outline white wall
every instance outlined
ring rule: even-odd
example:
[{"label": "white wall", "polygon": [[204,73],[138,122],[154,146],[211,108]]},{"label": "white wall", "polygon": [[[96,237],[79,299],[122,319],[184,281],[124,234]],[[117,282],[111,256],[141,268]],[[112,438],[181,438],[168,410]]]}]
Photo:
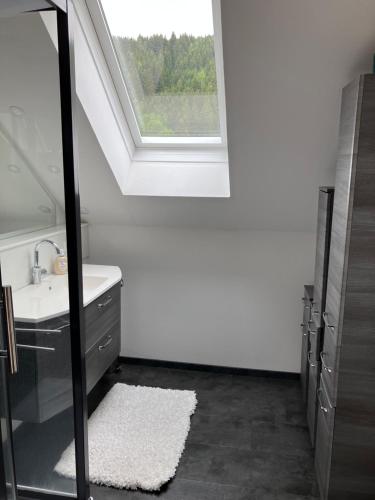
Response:
[{"label": "white wall", "polygon": [[96,225],[90,227],[90,263],[118,263],[124,273],[122,355],[130,356],[237,367],[298,372],[300,367],[301,336],[298,324],[301,314],[302,284],[310,281],[313,273],[314,234],[293,232],[185,230],[165,228],[143,228]]}]

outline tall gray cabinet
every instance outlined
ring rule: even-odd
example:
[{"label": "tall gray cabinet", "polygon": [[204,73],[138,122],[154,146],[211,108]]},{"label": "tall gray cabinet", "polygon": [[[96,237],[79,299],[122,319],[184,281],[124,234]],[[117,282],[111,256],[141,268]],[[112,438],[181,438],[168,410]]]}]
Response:
[{"label": "tall gray cabinet", "polygon": [[322,368],[318,390],[318,413],[317,417],[315,463],[322,499],[335,500],[374,500],[375,496],[375,75],[363,75],[343,90],[339,151],[336,175],[327,288],[326,306],[323,315],[325,326],[323,349],[321,356]]},{"label": "tall gray cabinet", "polygon": [[334,189],[331,187],[324,186],[319,188],[318,218],[317,229],[315,270],[313,300],[312,304],[311,319],[309,323],[308,332],[309,349],[308,354],[308,383],[307,406],[307,419],[312,445],[315,445],[316,428],[318,401],[317,394],[320,379],[321,367],[321,357],[322,347],[325,331],[323,317],[323,313],[325,308],[330,245],[333,203],[334,197]]}]

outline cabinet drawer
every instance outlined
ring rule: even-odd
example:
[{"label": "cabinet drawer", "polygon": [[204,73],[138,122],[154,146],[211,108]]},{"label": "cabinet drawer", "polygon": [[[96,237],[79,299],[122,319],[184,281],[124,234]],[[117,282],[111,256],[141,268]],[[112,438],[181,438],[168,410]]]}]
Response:
[{"label": "cabinet drawer", "polygon": [[321,329],[316,327],[315,324],[311,325],[311,323],[308,329],[309,347],[310,356],[311,360],[317,360],[319,359],[320,347]]},{"label": "cabinet drawer", "polygon": [[302,324],[301,326],[302,332],[302,340],[301,363],[301,381],[303,401],[306,402],[307,398],[308,382],[308,356],[309,346],[308,335],[308,331],[306,326]]},{"label": "cabinet drawer", "polygon": [[311,442],[313,447],[315,446],[316,425],[317,407],[317,391],[319,376],[319,364],[316,360],[315,362],[309,362],[309,384],[308,389],[307,412],[307,419]]},{"label": "cabinet drawer", "polygon": [[85,326],[86,336],[86,350],[90,350],[93,345],[119,321],[121,313],[121,284],[119,283],[113,287],[98,298],[84,309]]},{"label": "cabinet drawer", "polygon": [[336,394],[337,384],[338,368],[340,353],[340,347],[337,346],[331,333],[325,329],[324,339],[324,343],[322,351],[320,354],[320,358],[322,365],[322,376],[330,398],[330,399],[335,407],[336,401]]},{"label": "cabinet drawer", "polygon": [[327,493],[329,485],[329,482],[331,463],[332,446],[334,423],[335,410],[330,402],[326,389],[322,380],[320,382],[320,386],[317,392],[317,401],[318,409],[317,414],[316,435],[315,466],[319,485],[322,498],[327,498]]},{"label": "cabinet drawer", "polygon": [[87,387],[87,392],[91,391],[91,390],[103,375],[108,368],[116,359],[119,355],[120,351],[120,340],[121,330],[120,321],[115,326],[99,339],[86,355]]},{"label": "cabinet drawer", "polygon": [[[324,311],[322,315],[324,324],[325,331],[329,333],[332,340],[334,344],[339,345],[338,325],[338,321],[336,320],[334,315],[331,313],[329,308],[328,308]],[[328,302],[328,296],[327,298],[327,304]]]},{"label": "cabinet drawer", "polygon": [[317,392],[318,410],[318,415],[323,417],[328,429],[333,431],[334,418],[335,414],[335,409],[330,397],[328,389],[321,374],[320,378],[319,385]]}]

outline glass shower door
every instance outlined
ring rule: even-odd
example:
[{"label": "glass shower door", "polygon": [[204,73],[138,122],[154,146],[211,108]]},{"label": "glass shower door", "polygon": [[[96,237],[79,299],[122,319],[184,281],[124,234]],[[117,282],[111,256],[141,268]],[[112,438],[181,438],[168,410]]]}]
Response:
[{"label": "glass shower door", "polygon": [[[1,271],[0,273],[0,307],[1,311],[0,326],[0,498],[6,500],[14,500],[17,498],[16,491],[16,483],[14,461],[14,455],[12,435],[12,424],[9,401],[9,379],[10,373],[17,369],[17,365],[11,367],[8,358],[8,340],[6,334],[7,325],[5,315],[5,297],[1,282]],[[17,359],[13,358],[13,362],[17,363]],[[16,338],[13,337],[13,343]],[[13,355],[14,353],[14,345],[13,347]]]},{"label": "glass shower door", "polygon": [[[13,314],[8,314],[3,307],[0,353],[8,358],[0,358],[0,410],[2,443],[0,457],[0,498],[15,499],[15,484],[20,494],[32,498],[67,497],[87,500],[88,492],[80,475],[67,476],[58,465],[66,448],[75,440],[77,453],[76,462],[84,466],[85,451],[82,444],[85,397],[83,389],[84,364],[79,347],[80,337],[80,309],[82,301],[78,276],[80,269],[79,239],[74,233],[78,218],[72,214],[77,204],[74,180],[72,164],[73,155],[69,158],[70,141],[73,135],[66,118],[67,102],[59,88],[70,95],[69,83],[63,89],[61,60],[68,51],[62,40],[65,18],[61,12],[51,9],[53,1],[13,2],[0,3],[0,258],[1,285],[13,304]],[[68,256],[68,273],[56,274],[55,258]],[[18,2],[24,8],[48,9],[19,14],[15,7]],[[7,341],[12,327],[14,331],[14,347]],[[7,497],[1,489],[7,483]],[[77,364],[83,375],[77,376]],[[60,113],[65,108],[65,117]]]}]

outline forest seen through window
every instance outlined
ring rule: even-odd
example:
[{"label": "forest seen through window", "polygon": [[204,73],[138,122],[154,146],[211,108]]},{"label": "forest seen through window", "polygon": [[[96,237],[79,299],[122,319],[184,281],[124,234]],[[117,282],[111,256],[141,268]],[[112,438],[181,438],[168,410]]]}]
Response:
[{"label": "forest seen through window", "polygon": [[169,37],[165,35],[140,36],[136,38],[121,36],[112,36],[114,45],[137,121],[141,136],[170,137],[219,137],[220,133],[214,42],[214,35],[195,36],[187,34],[177,35],[173,32]]}]

